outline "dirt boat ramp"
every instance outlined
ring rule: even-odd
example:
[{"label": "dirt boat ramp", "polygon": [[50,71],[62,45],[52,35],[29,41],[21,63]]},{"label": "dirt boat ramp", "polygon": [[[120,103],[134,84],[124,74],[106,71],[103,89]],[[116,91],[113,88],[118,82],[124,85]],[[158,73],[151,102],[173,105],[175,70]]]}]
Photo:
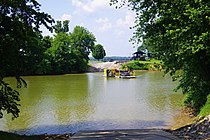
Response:
[{"label": "dirt boat ramp", "polygon": [[115,61],[113,62],[90,62],[90,67],[89,67],[87,72],[101,72],[105,69],[110,69],[114,68],[115,69],[119,69],[122,65],[122,63],[119,63]]},{"label": "dirt boat ramp", "polygon": [[71,140],[93,140],[97,139],[102,140],[180,140],[179,138],[169,133],[162,130],[156,129],[139,129],[135,130],[113,130],[89,131],[80,132],[71,137]]}]

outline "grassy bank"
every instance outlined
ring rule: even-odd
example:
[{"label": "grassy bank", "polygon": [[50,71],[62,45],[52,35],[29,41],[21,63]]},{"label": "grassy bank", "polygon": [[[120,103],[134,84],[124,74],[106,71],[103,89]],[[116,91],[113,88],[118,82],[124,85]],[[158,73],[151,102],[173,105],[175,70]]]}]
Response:
[{"label": "grassy bank", "polygon": [[125,69],[126,68],[134,70],[145,70],[156,71],[161,70],[163,69],[161,60],[152,59],[150,60],[145,61],[135,60],[131,61],[125,64],[121,67],[121,69]]},{"label": "grassy bank", "polygon": [[208,95],[206,104],[202,107],[199,114],[197,115],[200,117],[204,117],[208,115],[210,115],[210,95]]}]

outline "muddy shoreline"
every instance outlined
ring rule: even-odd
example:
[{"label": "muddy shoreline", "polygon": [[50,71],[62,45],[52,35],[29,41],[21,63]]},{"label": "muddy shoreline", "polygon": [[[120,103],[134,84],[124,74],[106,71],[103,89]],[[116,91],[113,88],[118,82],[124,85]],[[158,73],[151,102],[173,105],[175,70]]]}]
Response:
[{"label": "muddy shoreline", "polygon": [[[206,117],[201,119],[197,119],[191,111],[186,109],[183,109],[184,112],[181,112],[179,117],[180,117],[179,120],[181,120],[180,124],[174,124],[168,129],[153,129],[156,130],[162,130],[170,133],[175,136],[179,137],[180,139],[193,140],[198,140],[196,139],[203,140],[210,140],[210,115],[209,115]],[[3,140],[7,140],[11,139],[16,140],[70,140],[73,135],[75,135],[75,132],[74,134],[70,133],[62,134],[50,134],[32,135],[28,136],[24,135],[20,135],[7,132],[0,131],[0,139]],[[190,117],[183,120],[181,119],[184,118],[183,115]]]},{"label": "muddy shoreline", "polygon": [[[193,140],[198,140],[196,139],[203,140],[210,140],[210,115],[209,115],[206,117],[201,119],[197,119],[193,114],[185,110],[182,111],[186,111],[184,113],[182,112],[180,116],[178,114],[178,117],[182,118],[184,118],[183,115],[188,115],[189,118],[184,119],[180,124],[174,124],[168,129],[153,129],[156,130],[162,130],[170,133],[175,136],[179,137],[180,139]],[[48,134],[32,135],[28,136],[24,135],[20,135],[12,133],[0,131],[0,140],[8,140],[12,139],[15,140],[70,140],[73,135],[75,135],[75,133],[57,134]]]},{"label": "muddy shoreline", "polygon": [[182,139],[193,140],[210,140],[210,115],[208,115],[208,116],[202,119],[200,119],[189,125],[184,126],[180,128],[173,130],[169,130],[169,129],[165,131],[169,132],[174,135],[177,136]]}]

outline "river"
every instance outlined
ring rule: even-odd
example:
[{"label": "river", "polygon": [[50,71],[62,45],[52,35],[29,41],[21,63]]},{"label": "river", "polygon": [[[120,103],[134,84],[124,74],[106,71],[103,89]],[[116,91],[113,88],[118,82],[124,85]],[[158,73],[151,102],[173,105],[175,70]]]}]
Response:
[{"label": "river", "polygon": [[[174,116],[180,111],[183,97],[181,93],[173,91],[177,84],[172,82],[170,76],[163,77],[163,73],[159,72],[139,72],[136,79],[119,79],[102,77],[102,73],[71,74],[67,75],[47,76],[27,76],[23,77],[28,84],[28,87],[19,89],[21,101],[20,113],[20,117],[12,121],[10,115],[5,115],[3,119],[0,119],[0,130],[13,132],[26,135],[37,134],[73,133],[83,130],[129,129],[156,128],[166,128],[174,123]],[[16,82],[14,78],[6,78],[6,80],[14,86]]]}]

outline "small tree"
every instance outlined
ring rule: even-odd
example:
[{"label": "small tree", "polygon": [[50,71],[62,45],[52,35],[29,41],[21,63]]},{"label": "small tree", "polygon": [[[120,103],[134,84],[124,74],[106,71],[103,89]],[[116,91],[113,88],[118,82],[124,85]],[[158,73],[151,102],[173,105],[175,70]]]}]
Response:
[{"label": "small tree", "polygon": [[100,44],[96,44],[98,45],[95,45],[93,50],[92,55],[95,59],[100,60],[98,59],[103,59],[106,55],[106,53],[102,45]]}]

